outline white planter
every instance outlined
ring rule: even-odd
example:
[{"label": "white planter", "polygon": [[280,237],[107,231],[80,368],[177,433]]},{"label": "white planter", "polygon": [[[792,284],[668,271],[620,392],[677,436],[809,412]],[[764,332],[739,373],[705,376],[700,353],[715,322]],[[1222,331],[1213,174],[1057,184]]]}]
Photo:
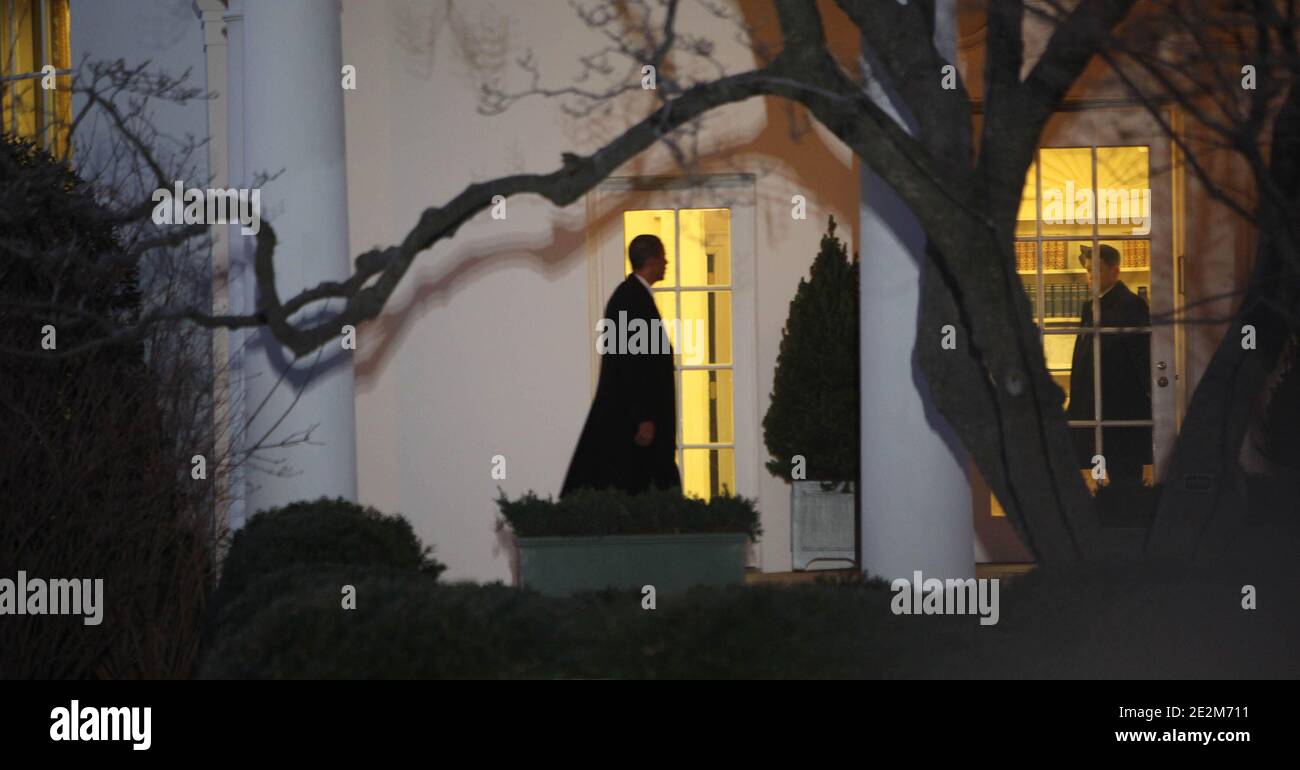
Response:
[{"label": "white planter", "polygon": [[793,481],[792,485],[791,512],[793,569],[800,570],[838,569],[853,567],[855,558],[854,493],[839,491],[842,486],[836,485],[826,492],[819,481]]}]

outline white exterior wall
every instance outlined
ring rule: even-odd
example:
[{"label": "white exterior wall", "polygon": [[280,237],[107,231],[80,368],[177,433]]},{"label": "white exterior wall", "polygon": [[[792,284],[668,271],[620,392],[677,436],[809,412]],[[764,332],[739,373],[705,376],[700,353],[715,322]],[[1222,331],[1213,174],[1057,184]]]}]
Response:
[{"label": "white exterior wall", "polygon": [[[364,503],[406,515],[455,579],[510,580],[509,561],[494,532],[497,486],[512,497],[531,489],[543,495],[557,494],[593,395],[594,331],[588,324],[588,238],[620,221],[588,222],[585,201],[561,211],[535,196],[510,199],[505,222],[481,215],[416,262],[380,320],[361,328],[356,359],[359,499]],[[576,56],[603,45],[563,4],[499,3],[476,5],[448,25],[442,4],[348,0],[343,3],[343,62],[358,67],[358,89],[345,94],[351,254],[400,240],[424,208],[445,202],[469,183],[519,171],[551,172],[565,151],[589,153],[648,108],[646,99],[586,122],[564,117],[556,102],[532,98],[493,118],[476,113],[476,74],[461,51],[456,31],[481,21],[506,34],[509,74],[515,54],[531,46],[544,74],[562,85],[577,71]],[[796,286],[811,264],[830,213],[835,215],[841,236],[855,249],[858,192],[855,161],[850,152],[819,126],[792,142],[783,103],[753,100],[713,112],[705,131],[708,171],[756,175],[756,250],[759,419],[766,411],[782,326]],[[758,489],[738,491],[757,496],[765,535],[755,557],[765,572],[790,570],[789,486],[761,470]],[[752,55],[733,42],[734,30],[688,4],[682,8],[681,28],[711,36],[730,72],[754,67]],[[655,150],[633,161],[619,175],[677,173],[665,153]],[[790,197],[807,195],[808,219],[792,220]],[[492,456],[506,457],[507,479],[492,479]]]}]

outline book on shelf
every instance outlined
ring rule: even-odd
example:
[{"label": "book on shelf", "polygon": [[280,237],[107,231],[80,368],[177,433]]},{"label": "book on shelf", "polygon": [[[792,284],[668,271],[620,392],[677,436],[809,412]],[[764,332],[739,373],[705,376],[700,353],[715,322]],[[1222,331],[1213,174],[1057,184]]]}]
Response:
[{"label": "book on shelf", "polygon": [[1127,240],[1121,242],[1121,269],[1147,269],[1149,265],[1149,242],[1142,240]]},{"label": "book on shelf", "polygon": [[1036,268],[1036,250],[1034,242],[1016,241],[1015,246],[1016,270],[1022,272],[1033,272]]}]

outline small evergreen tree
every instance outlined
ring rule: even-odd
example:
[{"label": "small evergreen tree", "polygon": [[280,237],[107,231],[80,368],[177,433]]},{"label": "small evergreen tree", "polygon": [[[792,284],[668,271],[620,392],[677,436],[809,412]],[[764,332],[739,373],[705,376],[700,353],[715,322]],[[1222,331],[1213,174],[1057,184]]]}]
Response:
[{"label": "small evergreen tree", "polygon": [[807,280],[802,278],[790,307],[779,350],[770,405],[763,422],[765,442],[771,457],[766,466],[773,475],[790,481],[794,455],[805,457],[807,480],[856,482],[859,474],[859,265],[856,255],[850,260],[845,246],[835,234],[837,224],[832,216]]}]

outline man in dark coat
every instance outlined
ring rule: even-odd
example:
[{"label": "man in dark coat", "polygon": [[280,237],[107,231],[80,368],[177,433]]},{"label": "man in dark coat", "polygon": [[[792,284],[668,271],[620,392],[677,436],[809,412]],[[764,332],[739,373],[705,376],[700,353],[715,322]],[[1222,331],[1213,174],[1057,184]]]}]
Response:
[{"label": "man in dark coat", "polygon": [[650,287],[664,277],[667,265],[664,245],[655,235],[639,235],[629,244],[628,255],[633,271],[611,295],[599,325],[597,342],[601,363],[595,396],[559,496],[583,487],[615,487],[635,494],[652,486],[667,488],[682,486],[676,462],[676,403],[673,353]]},{"label": "man in dark coat", "polygon": [[[1150,336],[1149,332],[1100,334],[1102,420],[1151,420]],[[1113,247],[1103,244],[1100,248],[1101,260],[1094,278],[1094,286],[1099,289],[1100,327],[1148,327],[1150,323],[1149,309],[1145,300],[1131,291],[1120,278],[1120,254]],[[1152,463],[1152,431],[1150,427],[1114,427],[1103,429],[1103,454],[1110,483],[1126,489],[1142,484],[1143,465]],[[1073,355],[1067,416],[1073,420],[1091,420],[1094,416],[1094,335],[1083,333],[1077,338]],[[1093,431],[1075,428],[1075,435],[1080,467],[1091,468],[1094,451]],[[1094,324],[1091,298],[1081,308],[1081,325],[1088,328]],[[1079,261],[1091,271],[1091,247],[1083,246]]]}]

